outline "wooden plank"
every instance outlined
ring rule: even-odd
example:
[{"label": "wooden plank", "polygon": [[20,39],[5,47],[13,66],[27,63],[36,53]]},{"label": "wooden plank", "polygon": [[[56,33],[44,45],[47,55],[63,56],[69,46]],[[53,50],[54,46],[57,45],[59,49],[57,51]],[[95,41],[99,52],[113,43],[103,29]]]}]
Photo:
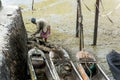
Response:
[{"label": "wooden plank", "polygon": [[79,71],[83,79],[84,80],[89,80],[89,79],[82,66],[80,65],[82,64],[77,64],[78,71]]}]

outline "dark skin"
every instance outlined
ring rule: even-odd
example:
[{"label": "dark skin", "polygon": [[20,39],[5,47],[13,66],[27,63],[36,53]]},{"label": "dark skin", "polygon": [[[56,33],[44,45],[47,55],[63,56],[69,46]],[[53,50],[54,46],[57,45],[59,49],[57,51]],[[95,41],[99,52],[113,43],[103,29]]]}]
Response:
[{"label": "dark skin", "polygon": [[[32,35],[37,35],[35,34],[39,33],[40,30],[39,29]],[[35,22],[31,22],[36,25],[38,24]]]},{"label": "dark skin", "polygon": [[[38,27],[37,31],[32,35],[35,35],[40,32],[43,28],[44,24],[45,23],[41,21],[38,25],[42,27]],[[40,38],[44,39],[45,42],[47,42],[47,38],[43,38],[42,37]],[[49,28],[47,28],[50,33],[50,26],[47,27]],[[36,25],[38,24],[35,22],[31,22]]]}]

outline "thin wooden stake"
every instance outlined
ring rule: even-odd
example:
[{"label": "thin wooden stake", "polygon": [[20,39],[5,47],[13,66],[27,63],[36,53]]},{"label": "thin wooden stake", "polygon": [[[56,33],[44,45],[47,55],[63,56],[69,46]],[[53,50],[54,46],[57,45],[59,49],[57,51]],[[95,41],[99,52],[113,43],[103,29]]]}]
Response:
[{"label": "thin wooden stake", "polygon": [[32,12],[34,8],[34,0],[32,0]]},{"label": "thin wooden stake", "polygon": [[79,37],[79,15],[78,8],[79,10],[78,6],[78,2],[77,4],[77,11],[76,24],[76,37]]},{"label": "thin wooden stake", "polygon": [[[80,39],[79,48],[80,52],[84,47],[84,41],[83,28],[83,23],[82,25],[83,19],[81,7],[81,0],[77,0],[78,4],[77,9],[78,10],[77,13],[78,18],[77,21],[77,25],[78,29],[79,33],[78,31]],[[77,29],[77,28],[76,27],[76,29]]]},{"label": "thin wooden stake", "polygon": [[98,26],[99,13],[99,0],[96,0],[96,7],[95,18],[94,31],[93,44],[94,47],[97,43],[97,38]]}]

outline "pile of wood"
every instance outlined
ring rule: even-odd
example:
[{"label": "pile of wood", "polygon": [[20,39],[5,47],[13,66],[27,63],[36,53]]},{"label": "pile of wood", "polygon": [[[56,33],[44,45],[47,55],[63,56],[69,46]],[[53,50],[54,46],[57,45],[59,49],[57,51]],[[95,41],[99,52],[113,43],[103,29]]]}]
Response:
[{"label": "pile of wood", "polygon": [[36,47],[43,51],[48,52],[52,49],[56,48],[55,47],[55,45],[48,43],[50,42],[45,42],[38,37],[30,37],[32,38],[28,38],[27,46],[29,51],[31,48]]}]

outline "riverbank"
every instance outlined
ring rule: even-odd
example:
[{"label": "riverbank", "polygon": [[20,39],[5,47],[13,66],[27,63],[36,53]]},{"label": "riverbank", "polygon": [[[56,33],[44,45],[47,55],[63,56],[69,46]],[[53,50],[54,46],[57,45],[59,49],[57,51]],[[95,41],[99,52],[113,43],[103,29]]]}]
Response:
[{"label": "riverbank", "polygon": [[[24,21],[28,34],[32,34],[36,29],[36,26],[32,24],[31,25],[30,19],[33,17],[38,18],[36,19],[43,18],[45,19],[50,23],[52,31],[51,35],[48,40],[49,42],[63,46],[68,50],[74,62],[75,62],[75,55],[79,50],[79,38],[76,38],[75,36],[76,22],[76,4],[77,4],[75,0],[61,0],[63,1],[55,0],[41,0],[41,1],[34,4],[34,9],[32,12],[31,7],[31,2],[27,2],[30,3],[29,6],[25,4],[20,4],[20,5],[22,9],[23,17]],[[84,0],[84,2],[82,2],[83,21],[84,35],[85,46],[85,50],[92,52],[96,57],[101,66],[107,74],[111,76],[111,72],[109,70],[108,65],[106,61],[106,55],[113,49],[118,51],[119,52],[120,52],[120,48],[118,47],[120,44],[119,45],[120,37],[120,31],[119,33],[120,27],[120,13],[119,15],[120,7],[120,1],[118,0],[110,0],[112,1],[106,0],[102,2],[104,7],[104,9],[101,4],[100,7],[99,25],[98,32],[98,37],[97,46],[95,47],[91,46],[92,42],[93,44],[93,39],[94,21],[94,16],[95,8],[94,3],[95,5],[95,0],[91,0],[90,3],[88,0]],[[85,7],[85,4],[91,9],[89,10]],[[114,22],[112,23],[111,23],[107,16]]]},{"label": "riverbank", "polygon": [[[48,40],[48,41],[52,43],[57,44],[66,48],[70,54],[71,57],[74,62],[75,62],[75,55],[79,50],[79,38],[76,38],[75,36],[76,18],[76,1],[72,0],[73,1],[65,0],[60,1],[52,0],[50,1],[46,0],[45,1],[39,2],[34,4],[34,9],[33,11],[29,10],[27,11],[23,11],[23,16],[26,27],[29,34],[33,33],[36,29],[35,25],[31,24],[30,19],[31,17],[40,18],[45,18],[50,24],[52,28],[51,35]],[[119,21],[120,16],[119,11],[120,10],[118,2],[120,1],[114,1],[112,0],[108,6],[108,2],[110,1],[103,1],[104,6],[105,10],[104,11],[102,7],[100,7],[99,28],[98,31],[98,37],[97,46],[95,47],[91,46],[91,45],[93,41],[94,20],[94,11],[95,13],[94,7],[95,1],[93,0],[88,4],[87,0],[84,0],[84,2],[82,2],[83,17],[84,21],[83,22],[84,32],[85,50],[92,52],[95,55],[98,62],[104,70],[105,71],[107,75],[111,76],[111,72],[109,70],[108,65],[106,61],[106,55],[113,49],[119,51],[120,51],[119,47],[119,35],[120,37],[119,30],[120,26],[118,25],[120,24]],[[109,19],[108,19],[106,15],[107,13],[111,20],[112,18],[113,23],[111,23]],[[85,6],[86,3],[88,7],[89,7],[91,11],[88,10]]]}]

